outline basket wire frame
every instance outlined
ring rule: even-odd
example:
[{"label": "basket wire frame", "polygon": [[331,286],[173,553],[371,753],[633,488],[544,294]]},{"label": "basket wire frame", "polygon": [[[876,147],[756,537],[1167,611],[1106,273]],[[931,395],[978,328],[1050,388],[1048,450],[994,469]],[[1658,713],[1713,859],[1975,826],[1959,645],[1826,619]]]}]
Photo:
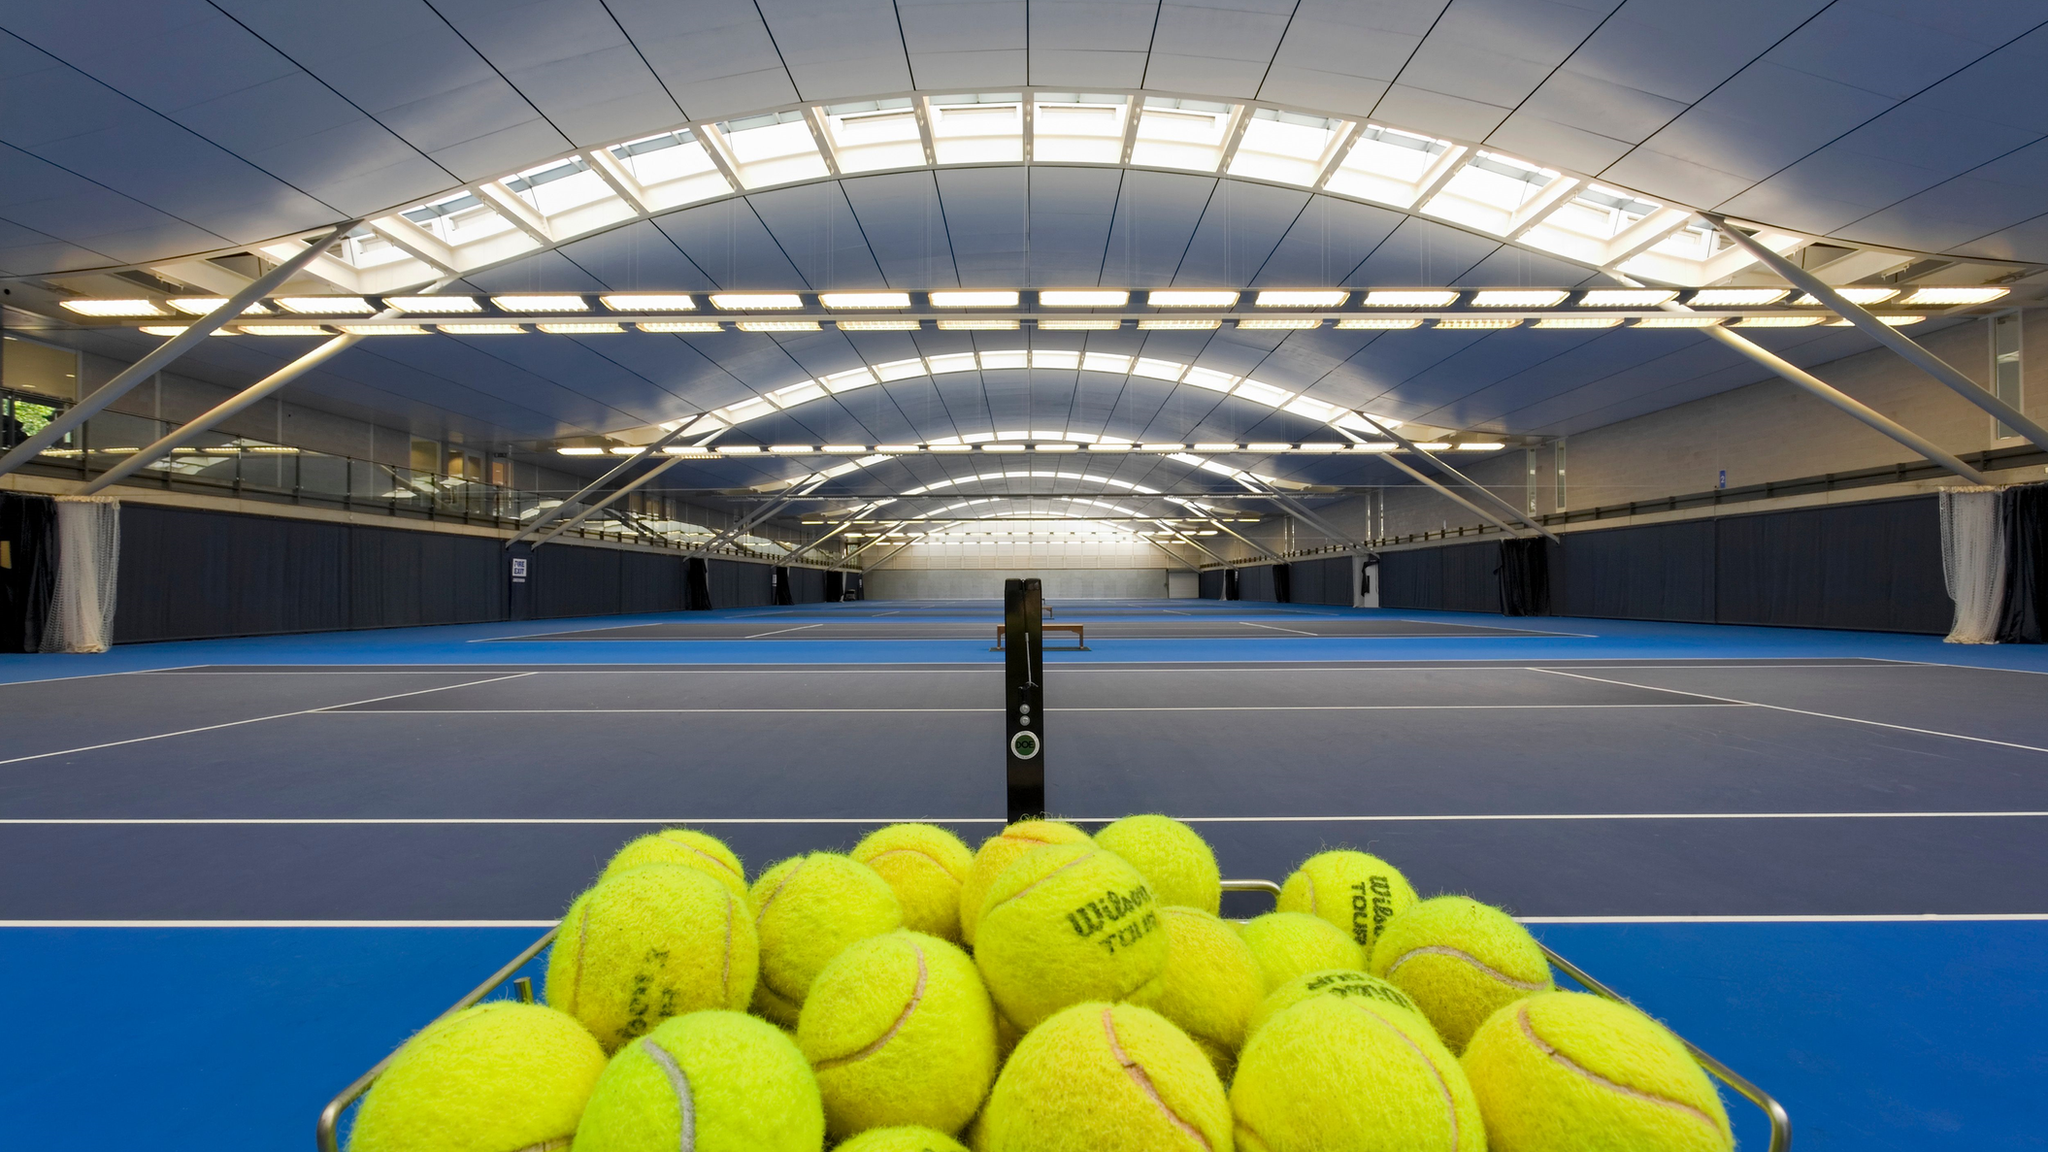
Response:
[{"label": "basket wire frame", "polygon": [[[1771,1131],[1768,1152],[1789,1152],[1791,1145],[1791,1123],[1786,1109],[1768,1093],[1680,1035],[1681,1044],[1706,1071],[1756,1106],[1769,1121]],[[551,944],[559,930],[553,927],[494,974],[454,1004],[427,1026],[476,1004],[511,979],[519,1001],[533,1003],[532,984],[527,977],[512,977]],[[341,1152],[337,1132],[343,1113],[367,1092],[395,1056],[395,1050],[331,1099],[319,1115],[316,1136],[319,1152]],[[1591,993],[1616,1002],[1633,1005],[1626,998],[1539,942],[1548,962]],[[1224,880],[1221,888],[1227,892],[1261,892],[1278,898],[1281,885],[1266,879]]]}]

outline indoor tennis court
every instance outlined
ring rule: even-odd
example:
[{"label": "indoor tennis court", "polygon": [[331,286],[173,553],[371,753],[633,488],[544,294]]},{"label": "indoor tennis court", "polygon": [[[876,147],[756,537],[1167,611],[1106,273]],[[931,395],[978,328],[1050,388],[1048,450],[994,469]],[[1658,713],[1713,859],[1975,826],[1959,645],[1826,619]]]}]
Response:
[{"label": "indoor tennis court", "polygon": [[[367,1152],[619,1152],[723,1146],[778,1152],[1473,1152],[1791,1152],[2048,1148],[2048,648],[2048,232],[2039,175],[2048,8],[1809,1],[1683,9],[1660,0],[1311,2],[480,4],[388,0],[366,7],[92,0],[0,14],[0,794],[0,975],[14,994],[0,1094],[10,1144]],[[903,1003],[867,1038],[847,993]]]}]

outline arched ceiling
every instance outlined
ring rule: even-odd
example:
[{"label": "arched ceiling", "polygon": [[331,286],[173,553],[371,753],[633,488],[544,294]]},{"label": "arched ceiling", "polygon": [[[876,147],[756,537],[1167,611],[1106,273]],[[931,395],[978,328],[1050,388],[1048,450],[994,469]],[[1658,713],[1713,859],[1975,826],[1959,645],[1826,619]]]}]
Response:
[{"label": "arched ceiling", "polygon": [[1730,0],[1707,9],[1674,0],[1503,3],[1498,0],[1238,0],[1232,3],[812,0],[714,0],[682,6],[657,0],[541,0],[512,7],[475,0],[372,0],[344,6],[303,0],[129,0],[119,3],[18,5],[0,19],[0,73],[8,77],[0,269],[19,274],[154,261],[248,244],[405,205],[573,152],[785,106],[867,99],[878,93],[1147,91],[1320,110],[1519,156],[1659,199],[1848,242],[1989,259],[2048,260],[2048,217],[2036,192],[2048,128],[2032,89],[2048,60],[2044,14],[2034,4],[1906,5],[1835,0]]}]

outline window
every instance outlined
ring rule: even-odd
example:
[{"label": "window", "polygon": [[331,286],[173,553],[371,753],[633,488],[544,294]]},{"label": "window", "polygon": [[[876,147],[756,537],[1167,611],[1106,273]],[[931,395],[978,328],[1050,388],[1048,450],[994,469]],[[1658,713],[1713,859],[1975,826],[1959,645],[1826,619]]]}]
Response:
[{"label": "window", "polygon": [[[1990,317],[1991,351],[1991,390],[1997,398],[2016,409],[2023,409],[2022,372],[2022,314],[2016,311]],[[2016,438],[2019,433],[2001,422],[1994,422],[1994,437],[1998,439]]]},{"label": "window", "polygon": [[1555,509],[1562,513],[1567,507],[1567,445],[1565,439],[1560,438],[1553,444],[1553,468],[1555,483]]},{"label": "window", "polygon": [[75,351],[7,336],[0,348],[0,357],[4,357],[4,366],[0,366],[0,374],[9,389],[70,401],[77,399],[79,356]]}]

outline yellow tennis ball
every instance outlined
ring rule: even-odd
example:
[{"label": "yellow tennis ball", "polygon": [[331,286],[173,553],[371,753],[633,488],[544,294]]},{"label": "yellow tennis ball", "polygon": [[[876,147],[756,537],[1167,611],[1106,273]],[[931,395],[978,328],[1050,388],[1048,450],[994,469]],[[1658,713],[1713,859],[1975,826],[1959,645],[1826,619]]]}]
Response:
[{"label": "yellow tennis ball", "polygon": [[1545,992],[1521,999],[1496,1012],[1471,1035],[1463,1059],[1496,1152],[1729,1152],[1735,1143],[1723,1103],[1703,1070],[1668,1030],[1635,1008],[1583,993]]},{"label": "yellow tennis ball", "polygon": [[1251,1014],[1259,1005],[1265,992],[1265,978],[1251,949],[1230,926],[1207,911],[1184,907],[1167,907],[1159,910],[1169,943],[1168,960],[1159,993],[1146,1003],[1193,1038],[1223,1075],[1243,1044]]},{"label": "yellow tennis ball", "polygon": [[678,1148],[701,1152],[818,1152],[824,1142],[824,1121],[818,1086],[794,1043],[774,1026],[741,1012],[709,1011],[673,1018],[619,1051],[604,1070],[576,1132],[574,1147],[581,1152],[674,1152]]},{"label": "yellow tennis ball", "polygon": [[1220,912],[1221,884],[1219,869],[1212,849],[1190,826],[1161,814],[1130,815],[1095,833],[1095,843],[1123,857],[1145,877],[1161,905],[1190,907],[1215,915]]},{"label": "yellow tennis ball", "polygon": [[713,877],[742,900],[750,899],[742,864],[726,845],[713,836],[687,828],[670,828],[634,839],[618,850],[600,876],[601,880],[628,869],[654,863],[676,864],[698,869]]},{"label": "yellow tennis ball", "polygon": [[1548,961],[1534,938],[1505,912],[1462,896],[1442,896],[1419,902],[1386,922],[1370,954],[1367,969],[1407,992],[1452,1050],[1461,1052],[1474,1030],[1498,1009],[1514,1001],[1554,987]]},{"label": "yellow tennis ball", "polygon": [[753,1000],[755,1010],[784,1027],[794,1027],[811,982],[844,947],[857,941],[898,929],[902,922],[902,906],[886,882],[871,869],[843,855],[821,852],[782,861],[763,874],[751,889],[761,950],[760,978]]},{"label": "yellow tennis ball", "polygon": [[1246,1037],[1253,1035],[1268,1021],[1285,1009],[1312,997],[1355,998],[1368,1000],[1385,1007],[1397,1008],[1411,1013],[1427,1022],[1421,1010],[1407,994],[1389,982],[1361,971],[1346,969],[1331,969],[1312,972],[1285,982],[1265,997],[1251,1015],[1247,1026]]},{"label": "yellow tennis ball", "polygon": [[1157,993],[1170,947],[1149,889],[1135,869],[1115,855],[1088,843],[1034,850],[1007,868],[990,889],[981,916],[975,960],[1000,1012],[1026,1031],[1060,1009],[1082,1001],[1146,999]]},{"label": "yellow tennis ball", "polygon": [[960,890],[973,864],[973,854],[948,830],[933,824],[906,823],[887,826],[868,835],[850,852],[851,857],[875,870],[889,885],[903,905],[905,928],[960,943]]},{"label": "yellow tennis ball", "polygon": [[833,1152],[967,1152],[966,1147],[944,1133],[926,1127],[906,1126],[870,1130],[836,1146]]},{"label": "yellow tennis ball", "polygon": [[1090,843],[1089,835],[1073,825],[1056,821],[1025,821],[1007,826],[1003,831],[983,842],[976,852],[969,874],[963,882],[960,895],[960,920],[962,941],[970,947],[975,946],[977,923],[989,889],[1004,869],[1029,852],[1052,845]]},{"label": "yellow tennis ball", "polygon": [[966,1125],[979,1108],[995,1076],[997,1064],[995,1010],[973,961],[958,947],[930,935],[899,931],[857,942],[844,948],[812,984],[797,1025],[797,1043],[817,1075],[831,1135],[841,1137],[875,1128],[918,1125],[953,1133]]},{"label": "yellow tennis ball", "polygon": [[1253,1035],[1242,1052],[1231,1090],[1238,1152],[1485,1152],[1489,1139],[1473,1089],[1459,1063],[1419,1015],[1369,998],[1314,996],[1279,1012]]},{"label": "yellow tennis ball", "polygon": [[475,1149],[565,1147],[605,1066],[605,1056],[595,1039],[573,1018],[549,1008],[495,1000],[464,1009],[430,1025],[404,1045],[368,1091],[356,1114],[348,1145],[349,1152],[471,1152]]},{"label": "yellow tennis ball", "polygon": [[1069,1007],[1034,1028],[1022,1041],[997,1078],[982,1120],[986,1152],[1231,1152],[1231,1117],[1228,1100],[1211,1064],[1194,1042],[1158,1014],[1136,1005],[1092,1002]]},{"label": "yellow tennis ball", "polygon": [[1278,911],[1307,913],[1321,917],[1350,935],[1361,948],[1370,951],[1383,924],[1418,900],[1413,887],[1397,869],[1374,855],[1350,850],[1323,851],[1307,860],[1285,881],[1276,907]]},{"label": "yellow tennis ball", "polygon": [[1363,971],[1365,955],[1345,932],[1318,917],[1298,912],[1275,912],[1259,916],[1239,926],[1238,931],[1255,956],[1265,980],[1265,991],[1269,993],[1292,979],[1315,971],[1339,968]]},{"label": "yellow tennis ball", "polygon": [[754,995],[760,957],[756,930],[746,903],[701,870],[675,865],[653,864],[617,873],[579,896],[566,913],[551,949],[545,984],[547,1003],[579,1019],[609,1052],[668,1017],[705,1009],[743,1009]]}]

